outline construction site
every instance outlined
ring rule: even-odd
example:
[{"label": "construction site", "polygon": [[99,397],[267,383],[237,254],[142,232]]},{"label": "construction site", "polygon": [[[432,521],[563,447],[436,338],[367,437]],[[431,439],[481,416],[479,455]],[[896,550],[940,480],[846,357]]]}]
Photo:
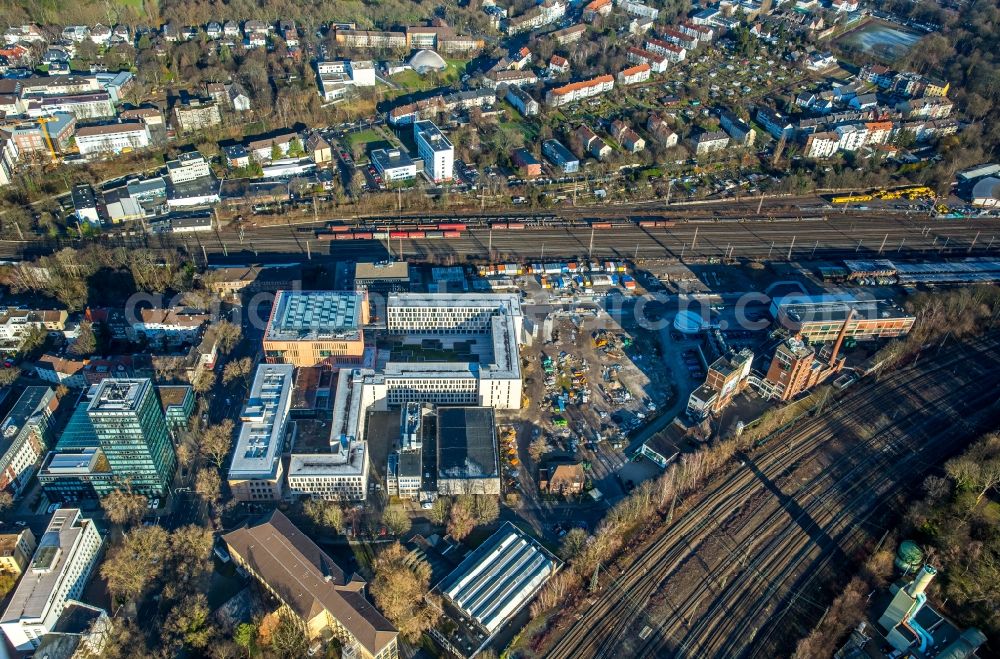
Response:
[{"label": "construction site", "polygon": [[602,309],[595,306],[571,311],[561,310],[551,312],[545,321],[548,330],[536,350],[526,352],[525,391],[530,403],[520,414],[520,420],[531,429],[522,441],[523,445],[540,438],[546,443],[543,461],[583,462],[588,466],[595,489],[614,500],[623,494],[615,473],[628,460],[622,450],[628,445],[630,434],[674,401],[675,386],[663,362],[658,333],[636,326],[630,314],[623,314],[622,324]]}]

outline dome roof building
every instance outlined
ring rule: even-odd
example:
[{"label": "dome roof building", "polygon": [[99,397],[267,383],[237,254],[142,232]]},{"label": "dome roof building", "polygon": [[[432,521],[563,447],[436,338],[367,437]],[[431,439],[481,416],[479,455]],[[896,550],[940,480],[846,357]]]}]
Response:
[{"label": "dome roof building", "polygon": [[433,51],[424,49],[416,52],[410,60],[409,63],[413,70],[422,75],[429,72],[438,71],[442,71],[447,68],[447,64],[439,54]]}]

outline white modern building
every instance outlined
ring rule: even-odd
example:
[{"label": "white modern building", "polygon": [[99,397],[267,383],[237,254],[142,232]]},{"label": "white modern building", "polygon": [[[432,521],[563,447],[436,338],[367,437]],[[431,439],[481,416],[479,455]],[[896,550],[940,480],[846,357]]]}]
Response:
[{"label": "white modern building", "polygon": [[290,494],[332,501],[363,501],[366,497],[370,469],[367,441],[332,441],[331,452],[314,454],[291,454],[288,475],[288,489]]},{"label": "white modern building", "polygon": [[182,153],[176,160],[168,161],[166,164],[168,174],[172,183],[177,184],[188,182],[211,175],[211,169],[207,160],[199,152]]},{"label": "white modern building", "polygon": [[418,149],[418,153],[424,164],[424,170],[427,176],[435,183],[450,181],[453,177],[454,155],[454,148],[451,143],[435,124],[427,120],[414,122],[414,139]]},{"label": "white modern building", "polygon": [[407,362],[390,359],[383,369],[365,378],[372,390],[371,401],[383,409],[413,401],[447,405],[478,405],[503,409],[520,409],[522,388],[518,347],[523,333],[523,318],[518,296],[508,294],[440,294],[395,294],[388,297],[386,306],[387,330],[419,341],[425,338],[438,338],[445,344],[475,338],[478,361],[430,361]]},{"label": "white modern building", "polygon": [[511,294],[482,294],[460,295],[445,293],[428,294],[412,293],[390,295],[387,299],[386,318],[388,331],[399,333],[437,335],[446,334],[484,334],[494,331],[494,318],[505,318],[512,325],[511,330],[519,337],[523,327],[523,317],[518,296]]},{"label": "white modern building", "polygon": [[46,449],[48,429],[51,416],[57,404],[53,390],[46,386],[31,386],[26,388],[0,427],[0,490],[10,490],[15,496],[19,495],[30,478],[36,464]]},{"label": "white modern building", "polygon": [[838,148],[844,151],[854,151],[860,149],[866,144],[868,132],[864,125],[848,124],[838,126],[832,131],[839,137]]},{"label": "white modern building", "polygon": [[320,94],[323,99],[329,101],[339,100],[345,97],[352,88],[359,87],[374,87],[376,83],[376,75],[374,63],[370,60],[335,60],[317,62],[317,77],[320,89]]},{"label": "white modern building", "polygon": [[352,83],[356,86],[361,87],[374,87],[376,84],[376,76],[374,64],[371,60],[353,60],[349,62],[349,69]]},{"label": "white modern building", "polygon": [[30,564],[21,579],[0,621],[0,627],[13,647],[20,652],[29,652],[38,647],[43,636],[51,631],[70,599],[78,599],[84,590],[98,557],[102,539],[93,521],[83,518],[80,509],[66,508],[55,512],[39,542]]},{"label": "white modern building", "polygon": [[370,154],[370,159],[385,181],[389,182],[413,179],[416,175],[416,165],[404,149],[375,149]]},{"label": "white modern building", "polygon": [[118,154],[150,146],[150,136],[147,126],[140,122],[92,126],[78,127],[76,134],[76,144],[82,156],[91,156],[103,154]]},{"label": "white modern building", "polygon": [[249,397],[240,417],[242,421],[228,475],[228,482],[235,498],[239,501],[273,501],[281,498],[283,473],[281,458],[291,400],[294,367],[289,364],[261,364],[257,368]]}]

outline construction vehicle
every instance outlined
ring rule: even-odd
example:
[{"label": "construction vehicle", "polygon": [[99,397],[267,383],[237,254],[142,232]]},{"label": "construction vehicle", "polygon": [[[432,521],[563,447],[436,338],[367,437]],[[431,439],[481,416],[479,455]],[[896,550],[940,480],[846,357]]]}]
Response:
[{"label": "construction vehicle", "polygon": [[871,201],[874,197],[869,194],[855,194],[853,195],[839,196],[831,198],[831,202],[835,204],[842,204],[858,202]]},{"label": "construction vehicle", "polygon": [[912,201],[920,199],[933,199],[935,195],[932,189],[926,186],[909,186],[891,190],[881,189],[876,189],[866,193],[837,196],[832,198],[831,202],[835,204],[840,204],[869,201],[874,200],[882,200],[887,201],[903,199]]}]

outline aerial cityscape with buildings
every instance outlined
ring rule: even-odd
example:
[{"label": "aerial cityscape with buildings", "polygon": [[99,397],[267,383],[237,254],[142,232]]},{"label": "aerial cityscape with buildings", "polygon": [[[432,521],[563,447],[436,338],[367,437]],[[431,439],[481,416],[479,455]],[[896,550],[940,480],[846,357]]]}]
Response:
[{"label": "aerial cityscape with buildings", "polygon": [[0,659],[535,659],[659,658],[954,659],[1000,657],[1000,60],[1000,7],[988,0],[554,0],[332,3],[0,0],[0,475]]}]

